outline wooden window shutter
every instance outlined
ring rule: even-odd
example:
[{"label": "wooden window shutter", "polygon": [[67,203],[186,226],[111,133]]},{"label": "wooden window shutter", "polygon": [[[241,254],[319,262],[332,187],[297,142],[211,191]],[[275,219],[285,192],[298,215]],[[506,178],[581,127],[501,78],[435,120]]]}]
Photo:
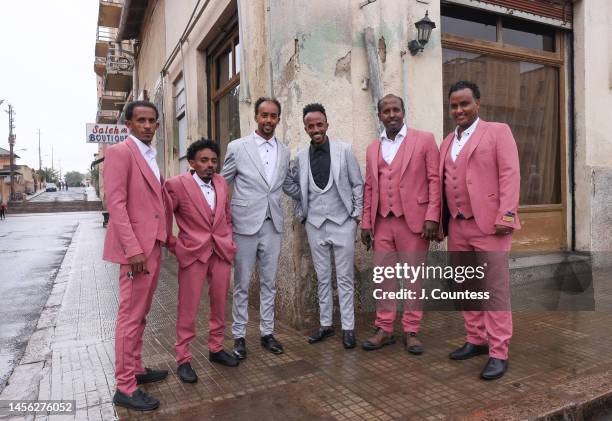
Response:
[{"label": "wooden window shutter", "polygon": [[480,0],[484,2],[505,7],[532,14],[544,17],[556,19],[572,23],[572,2],[568,0]]}]

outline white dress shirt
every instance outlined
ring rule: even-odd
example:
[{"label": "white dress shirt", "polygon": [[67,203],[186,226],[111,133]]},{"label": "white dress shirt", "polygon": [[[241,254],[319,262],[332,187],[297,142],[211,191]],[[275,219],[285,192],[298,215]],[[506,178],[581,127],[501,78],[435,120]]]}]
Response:
[{"label": "white dress shirt", "polygon": [[156,176],[157,180],[161,182],[160,171],[156,161],[156,150],[153,148],[147,145],[141,141],[133,135],[130,136],[138,147],[143,157],[151,169],[154,175]]},{"label": "white dress shirt", "polygon": [[215,210],[216,196],[214,187],[211,178],[211,181],[207,183],[203,180],[194,172],[192,175],[195,180],[200,188],[205,199],[210,206],[211,210]]},{"label": "white dress shirt", "polygon": [[274,137],[268,140],[264,139],[255,132],[253,134],[255,138],[258,148],[260,158],[266,173],[266,177],[269,183],[272,182],[276,165],[278,151],[278,147],[276,138]]},{"label": "white dress shirt", "polygon": [[387,164],[391,165],[392,162],[405,138],[407,133],[407,126],[404,124],[399,132],[393,140],[388,138],[386,131],[384,129],[380,136],[382,157]]},{"label": "white dress shirt", "polygon": [[458,127],[455,129],[453,142],[451,150],[451,157],[454,163],[456,161],[457,157],[462,149],[469,140],[476,129],[479,122],[479,118],[477,118],[471,126],[463,131],[460,138],[458,134]]}]

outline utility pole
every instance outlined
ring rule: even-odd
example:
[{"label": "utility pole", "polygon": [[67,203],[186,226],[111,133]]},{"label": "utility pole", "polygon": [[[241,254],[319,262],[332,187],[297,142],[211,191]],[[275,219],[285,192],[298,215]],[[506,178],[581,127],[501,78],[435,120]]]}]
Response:
[{"label": "utility pole", "polygon": [[8,138],[10,150],[10,196],[9,200],[12,201],[14,196],[14,145],[16,137],[13,132],[14,127],[14,116],[15,112],[11,104],[9,104],[7,112],[9,116],[9,134]]},{"label": "utility pole", "polygon": [[38,145],[39,163],[39,171],[43,170],[42,169],[42,165],[41,146],[41,132],[39,128],[38,133]]},{"label": "utility pole", "polygon": [[53,145],[52,148],[52,152],[51,156],[52,160],[52,166],[51,168],[53,172],[54,169],[54,158],[53,149]]}]

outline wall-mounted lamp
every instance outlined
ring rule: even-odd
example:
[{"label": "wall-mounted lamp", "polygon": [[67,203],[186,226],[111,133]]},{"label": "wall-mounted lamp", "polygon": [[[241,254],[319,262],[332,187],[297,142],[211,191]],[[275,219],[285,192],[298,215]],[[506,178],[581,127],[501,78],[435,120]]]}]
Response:
[{"label": "wall-mounted lamp", "polygon": [[435,23],[428,18],[428,10],[424,18],[415,23],[417,30],[417,39],[412,41],[408,44],[408,48],[410,52],[413,56],[417,54],[424,49],[430,38],[432,30],[436,27]]}]

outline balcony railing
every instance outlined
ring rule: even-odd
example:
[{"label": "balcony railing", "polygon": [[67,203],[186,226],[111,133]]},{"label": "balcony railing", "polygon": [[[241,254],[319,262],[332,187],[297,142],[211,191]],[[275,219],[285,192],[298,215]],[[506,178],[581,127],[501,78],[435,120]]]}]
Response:
[{"label": "balcony railing", "polygon": [[100,110],[121,111],[126,101],[127,94],[126,92],[122,92],[104,91],[99,99],[98,108]]},{"label": "balcony railing", "polygon": [[97,75],[103,77],[105,73],[106,65],[106,58],[100,57],[95,57],[94,62],[94,70]]},{"label": "balcony railing", "polygon": [[108,54],[110,48],[110,44],[115,42],[117,37],[118,31],[116,28],[105,27],[103,26],[98,26],[97,31],[95,51],[95,57],[101,57],[105,58]]},{"label": "balcony railing", "polygon": [[120,111],[108,110],[99,110],[98,109],[97,114],[96,122],[100,124],[115,124],[117,121],[119,117],[120,113]]}]

